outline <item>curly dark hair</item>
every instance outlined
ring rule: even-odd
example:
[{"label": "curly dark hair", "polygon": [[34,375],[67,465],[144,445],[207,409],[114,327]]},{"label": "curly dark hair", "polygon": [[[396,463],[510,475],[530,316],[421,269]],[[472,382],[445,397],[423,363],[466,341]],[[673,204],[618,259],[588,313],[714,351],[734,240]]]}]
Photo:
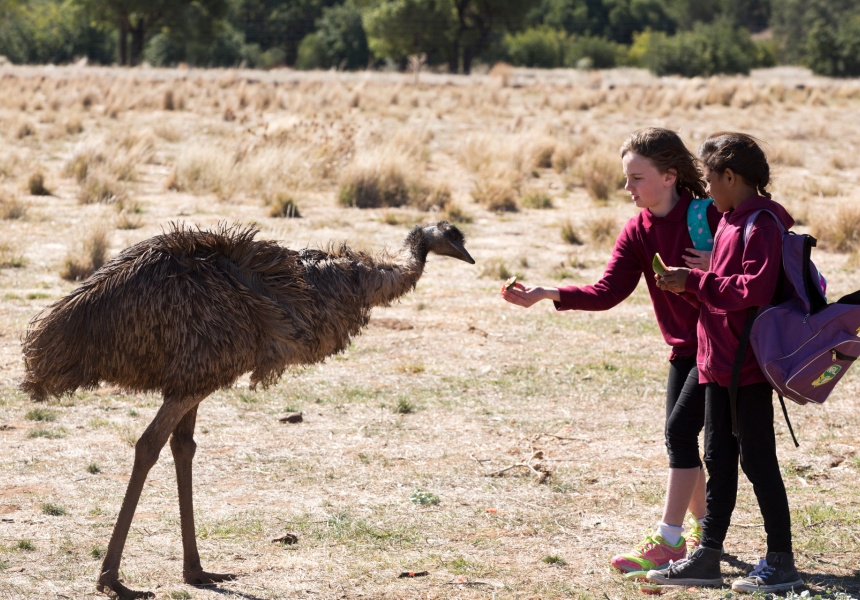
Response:
[{"label": "curly dark hair", "polygon": [[754,187],[759,195],[770,198],[771,194],[766,189],[770,182],[770,168],[765,154],[755,138],[747,134],[736,132],[718,132],[708,137],[702,144],[698,152],[700,161],[710,171],[723,174],[727,168],[742,177],[745,182]]},{"label": "curly dark hair", "polygon": [[690,192],[694,198],[706,198],[706,186],[702,179],[702,173],[695,155],[689,151],[677,133],[669,129],[656,127],[650,127],[634,131],[622,145],[620,149],[622,158],[630,151],[649,160],[662,173],[666,173],[672,170],[676,172],[676,187],[679,192],[686,190]]}]

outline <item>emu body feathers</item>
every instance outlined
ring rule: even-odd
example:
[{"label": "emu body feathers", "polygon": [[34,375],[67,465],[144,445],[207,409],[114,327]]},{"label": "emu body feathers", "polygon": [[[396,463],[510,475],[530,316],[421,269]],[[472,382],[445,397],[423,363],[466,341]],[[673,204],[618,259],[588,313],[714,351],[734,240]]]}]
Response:
[{"label": "emu body feathers", "polygon": [[368,322],[372,306],[385,305],[413,289],[422,273],[428,251],[448,254],[435,238],[454,237],[464,255],[457,258],[473,262],[462,246],[462,234],[454,227],[443,222],[435,226],[413,229],[406,241],[407,260],[402,265],[386,252],[374,255],[353,251],[344,245],[327,250],[290,250],[270,241],[253,240],[258,230],[236,226],[207,232],[175,225],[170,231],[127,248],[76,289],[32,320],[23,343],[26,375],[21,388],[38,400],[107,382],[131,391],[157,391],[172,397],[205,396],[232,383],[243,374],[251,371],[251,385],[268,385],[277,380],[289,364],[312,364],[346,348],[349,342]]}]

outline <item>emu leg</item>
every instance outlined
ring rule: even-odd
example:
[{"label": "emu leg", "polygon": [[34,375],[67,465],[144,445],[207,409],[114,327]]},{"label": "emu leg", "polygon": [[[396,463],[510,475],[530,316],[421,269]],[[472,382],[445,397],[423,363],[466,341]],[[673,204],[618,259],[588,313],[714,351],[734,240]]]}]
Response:
[{"label": "emu leg", "polygon": [[166,443],[170,435],[185,414],[199,403],[199,399],[182,401],[174,398],[165,398],[164,402],[153,420],[141,436],[135,446],[135,458],[132,472],[127,489],[108,547],[97,584],[97,590],[120,600],[130,600],[155,597],[151,592],[130,590],[119,582],[119,568],[124,547],[132,520],[148,473],[157,460],[160,452]]},{"label": "emu leg", "polygon": [[170,441],[170,445],[174,458],[177,479],[184,560],[183,561],[183,574],[185,582],[192,585],[206,585],[235,579],[235,575],[203,572],[197,546],[193,510],[192,461],[196,451],[196,445],[193,436],[196,420],[197,406],[186,413],[174,431]]}]

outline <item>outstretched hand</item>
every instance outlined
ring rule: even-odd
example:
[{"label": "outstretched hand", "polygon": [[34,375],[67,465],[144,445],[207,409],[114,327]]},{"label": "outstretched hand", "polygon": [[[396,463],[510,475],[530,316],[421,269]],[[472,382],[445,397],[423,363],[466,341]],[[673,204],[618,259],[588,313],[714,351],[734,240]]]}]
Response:
[{"label": "outstretched hand", "polygon": [[657,286],[660,289],[677,293],[681,293],[685,291],[685,284],[690,271],[688,268],[680,268],[670,267],[661,275],[655,275]]},{"label": "outstretched hand", "polygon": [[684,251],[687,253],[683,257],[687,267],[706,271],[710,270],[710,263],[711,251],[698,250],[694,248],[688,248]]},{"label": "outstretched hand", "polygon": [[528,308],[540,301],[547,298],[554,299],[548,292],[547,288],[538,286],[528,287],[520,283],[515,283],[513,288],[509,290],[503,285],[500,291],[502,298],[510,303]]}]

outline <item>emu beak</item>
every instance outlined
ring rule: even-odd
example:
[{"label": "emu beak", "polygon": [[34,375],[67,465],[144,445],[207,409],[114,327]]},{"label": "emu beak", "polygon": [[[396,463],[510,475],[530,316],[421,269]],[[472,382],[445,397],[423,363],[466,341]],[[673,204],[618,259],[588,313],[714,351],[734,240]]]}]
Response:
[{"label": "emu beak", "polygon": [[454,250],[453,257],[464,261],[470,264],[475,264],[474,260],[462,244],[451,242],[451,246],[452,246]]}]

